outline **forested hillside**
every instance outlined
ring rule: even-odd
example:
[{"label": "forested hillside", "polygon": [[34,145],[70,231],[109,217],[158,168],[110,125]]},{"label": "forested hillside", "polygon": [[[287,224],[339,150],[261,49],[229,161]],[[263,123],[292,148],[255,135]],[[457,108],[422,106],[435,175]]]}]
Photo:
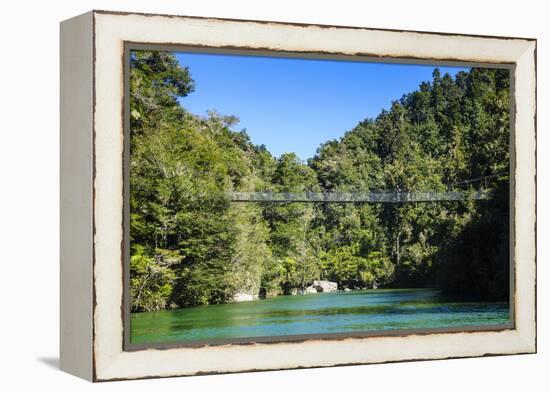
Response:
[{"label": "forested hillside", "polygon": [[[185,110],[185,97],[197,89],[190,69],[180,67],[173,53],[138,51],[131,53],[130,101],[131,157],[130,177],[131,215],[131,307],[134,312],[231,301],[237,292],[263,296],[300,292],[316,278],[338,282],[339,288],[406,287],[436,287],[456,296],[506,300],[508,295],[508,252],[509,71],[475,68],[452,77],[434,70],[433,79],[395,101],[389,109],[373,119],[362,120],[338,140],[326,141],[306,164],[290,152],[274,158],[264,146],[253,145],[245,131],[238,131],[238,118],[212,113],[205,119]],[[230,203],[226,191],[440,191],[481,187],[479,183],[463,181],[498,174],[482,185],[494,189],[492,200],[397,204],[281,203]]]}]

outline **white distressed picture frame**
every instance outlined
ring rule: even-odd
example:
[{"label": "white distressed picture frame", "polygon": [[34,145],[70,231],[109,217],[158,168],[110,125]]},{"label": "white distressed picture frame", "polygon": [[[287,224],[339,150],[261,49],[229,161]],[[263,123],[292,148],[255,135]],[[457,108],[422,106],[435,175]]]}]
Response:
[{"label": "white distressed picture frame", "polygon": [[[61,369],[91,381],[96,381],[314,367],[526,353],[536,353],[536,39],[491,37],[250,21],[93,11],[61,23],[61,354]],[[513,298],[513,326],[508,329],[341,338],[335,339],[311,339],[294,342],[266,342],[158,349],[151,348],[125,350],[124,341],[124,223],[124,75],[125,47],[126,43],[268,52],[307,57],[353,57],[359,60],[396,62],[453,64],[463,62],[510,65],[514,98],[511,146],[511,242]]]}]

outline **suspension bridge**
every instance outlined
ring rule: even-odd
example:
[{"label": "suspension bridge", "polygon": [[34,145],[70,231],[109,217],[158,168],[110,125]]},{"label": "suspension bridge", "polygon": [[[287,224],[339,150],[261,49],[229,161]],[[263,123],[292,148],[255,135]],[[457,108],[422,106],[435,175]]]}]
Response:
[{"label": "suspension bridge", "polygon": [[455,201],[466,200],[486,200],[492,198],[492,190],[487,187],[487,180],[503,176],[508,174],[500,173],[453,183],[452,187],[460,185],[470,185],[474,183],[479,183],[483,186],[478,189],[423,192],[393,191],[369,192],[273,192],[269,191],[261,192],[252,192],[230,191],[226,193],[229,199],[234,202],[277,202],[281,203],[288,202],[315,203],[400,203],[423,202]]}]

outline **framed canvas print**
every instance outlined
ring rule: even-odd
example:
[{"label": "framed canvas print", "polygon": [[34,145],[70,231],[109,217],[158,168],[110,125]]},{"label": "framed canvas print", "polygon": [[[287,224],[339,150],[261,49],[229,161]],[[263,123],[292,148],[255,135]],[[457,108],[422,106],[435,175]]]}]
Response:
[{"label": "framed canvas print", "polygon": [[93,11],[61,23],[61,369],[89,380],[99,381],[452,358],[531,353],[536,352],[536,39],[497,37],[176,16]]}]

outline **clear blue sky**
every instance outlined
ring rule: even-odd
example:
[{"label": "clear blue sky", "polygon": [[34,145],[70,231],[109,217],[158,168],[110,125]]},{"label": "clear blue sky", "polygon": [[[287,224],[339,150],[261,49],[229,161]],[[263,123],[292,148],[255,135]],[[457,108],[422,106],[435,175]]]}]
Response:
[{"label": "clear blue sky", "polygon": [[[271,153],[278,157],[285,152],[294,152],[303,160],[312,157],[320,144],[332,139],[337,139],[366,117],[375,117],[383,109],[389,109],[392,101],[417,88],[421,82],[430,80],[434,66],[278,58],[188,53],[176,53],[177,58],[182,66],[188,66],[196,85],[196,91],[179,101],[190,112],[204,116],[207,110],[215,110],[224,115],[235,115],[241,120],[236,129],[245,128],[254,144],[265,144]],[[466,68],[440,67],[442,74],[447,72],[453,75]]]}]

